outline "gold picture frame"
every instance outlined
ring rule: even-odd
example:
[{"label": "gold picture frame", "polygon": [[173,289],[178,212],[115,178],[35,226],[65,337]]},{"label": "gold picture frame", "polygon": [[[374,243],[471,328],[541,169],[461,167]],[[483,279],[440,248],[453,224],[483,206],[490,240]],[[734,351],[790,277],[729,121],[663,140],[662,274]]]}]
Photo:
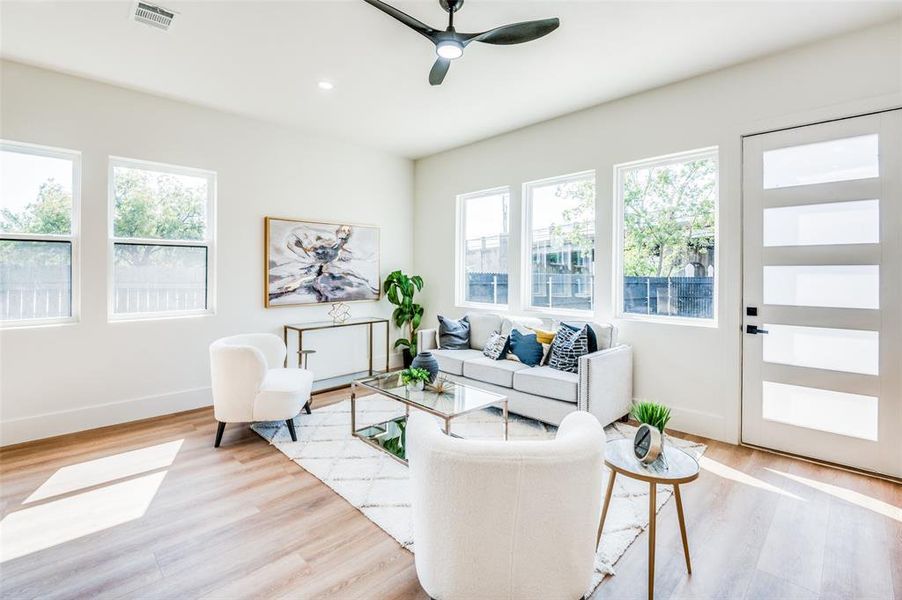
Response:
[{"label": "gold picture frame", "polygon": [[381,299],[381,232],[379,226],[266,216],[264,220],[264,302],[265,308],[324,304],[342,302],[373,302]]}]

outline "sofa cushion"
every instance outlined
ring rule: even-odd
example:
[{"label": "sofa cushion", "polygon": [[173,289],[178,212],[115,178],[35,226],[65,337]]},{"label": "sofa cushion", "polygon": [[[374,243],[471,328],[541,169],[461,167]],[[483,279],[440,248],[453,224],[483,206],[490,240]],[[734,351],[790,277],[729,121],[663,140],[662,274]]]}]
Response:
[{"label": "sofa cushion", "polygon": [[513,382],[513,388],[518,391],[535,395],[551,398],[576,404],[578,397],[578,382],[579,378],[577,374],[556,370],[548,366],[541,366],[518,371],[514,373]]},{"label": "sofa cushion", "polygon": [[441,372],[456,375],[463,375],[463,363],[468,360],[479,358],[483,356],[480,351],[471,349],[458,350],[442,349],[434,349],[430,351],[437,361]]},{"label": "sofa cushion", "polygon": [[[588,325],[595,335],[597,346],[597,350],[604,350],[612,348],[616,345],[617,330],[611,323],[604,323],[581,321],[574,321],[568,320],[567,323],[572,328],[573,326],[580,328],[584,325]],[[557,323],[558,326],[563,323]]]},{"label": "sofa cushion", "polygon": [[551,349],[551,356],[547,365],[558,370],[574,373],[578,373],[578,364],[580,356],[588,354],[588,325],[575,332],[566,327],[561,327],[556,334]]},{"label": "sofa cushion", "polygon": [[575,332],[579,332],[584,327],[586,327],[588,347],[588,352],[591,353],[597,352],[599,349],[596,333],[589,323],[572,324],[574,323],[561,322],[561,326]]},{"label": "sofa cushion", "polygon": [[466,316],[459,320],[454,320],[438,315],[439,327],[439,347],[445,349],[461,350],[469,348],[469,341],[470,329],[468,320]]},{"label": "sofa cushion", "polygon": [[501,330],[502,318],[499,314],[485,313],[472,313],[466,314],[470,324],[470,348],[477,350],[483,350],[490,336],[495,332]]},{"label": "sofa cushion", "polygon": [[510,352],[517,357],[519,361],[531,367],[539,364],[543,358],[544,352],[543,346],[537,340],[535,333],[522,333],[519,329],[515,328],[511,330],[510,341]]},{"label": "sofa cushion", "polygon": [[518,371],[531,368],[521,363],[512,361],[497,361],[483,356],[479,358],[468,360],[463,364],[463,376],[471,379],[509,388],[513,387],[513,375]]},{"label": "sofa cushion", "polygon": [[543,327],[544,323],[541,318],[533,317],[523,317],[512,316],[508,317],[504,317],[502,321],[501,330],[501,334],[509,336],[513,329],[519,329],[525,333],[529,333],[529,330]]},{"label": "sofa cushion", "polygon": [[504,359],[508,352],[509,348],[509,338],[496,331],[490,337],[483,350],[484,355],[494,360],[500,360]]}]

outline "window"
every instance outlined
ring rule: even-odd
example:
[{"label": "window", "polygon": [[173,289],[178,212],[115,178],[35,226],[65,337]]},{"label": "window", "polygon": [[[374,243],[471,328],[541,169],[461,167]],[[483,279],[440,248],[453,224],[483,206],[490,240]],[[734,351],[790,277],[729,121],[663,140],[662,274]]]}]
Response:
[{"label": "window", "polygon": [[111,267],[110,310],[111,318],[133,318],[200,314],[212,311],[211,293],[215,186],[215,173],[193,169],[114,158],[110,162],[111,243],[110,254]]},{"label": "window", "polygon": [[459,270],[457,292],[457,305],[487,304],[492,305],[508,305],[509,198],[509,189],[505,187],[458,196],[458,240]]},{"label": "window", "polygon": [[717,148],[711,148],[616,166],[615,171],[620,248],[618,298],[620,316],[641,315],[646,317],[714,321],[716,302],[716,216],[718,196],[718,173]]},{"label": "window", "polygon": [[80,153],[14,142],[0,142],[0,322],[4,325],[33,325],[71,321],[77,317],[77,246],[80,162]]},{"label": "window", "polygon": [[593,311],[594,302],[595,191],[595,172],[586,172],[577,174],[524,184],[525,212],[525,247],[529,249],[525,274],[526,303],[529,308],[557,313]]}]

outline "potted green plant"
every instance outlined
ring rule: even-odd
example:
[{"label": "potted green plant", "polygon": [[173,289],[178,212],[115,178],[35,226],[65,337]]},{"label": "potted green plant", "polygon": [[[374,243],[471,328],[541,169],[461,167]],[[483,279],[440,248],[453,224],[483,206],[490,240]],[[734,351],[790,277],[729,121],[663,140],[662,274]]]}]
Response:
[{"label": "potted green plant", "polygon": [[640,423],[647,424],[657,429],[663,435],[665,428],[671,417],[671,410],[664,405],[648,401],[635,402],[630,414]]},{"label": "potted green plant", "polygon": [[651,464],[664,459],[664,441],[663,436],[665,428],[671,416],[670,408],[653,402],[643,401],[635,403],[631,411],[632,415],[640,424],[633,441],[633,450],[637,459],[646,464]]},{"label": "potted green plant", "polygon": [[397,339],[394,344],[394,348],[403,347],[404,366],[409,367],[412,360],[417,353],[416,331],[420,325],[424,311],[422,305],[413,302],[414,294],[423,289],[423,278],[417,275],[409,276],[398,270],[389,274],[385,280],[384,285],[386,296],[391,304],[396,306],[392,314],[392,320],[398,328],[407,333],[409,337],[402,337]]},{"label": "potted green plant", "polygon": [[430,381],[431,377],[430,373],[427,370],[419,368],[408,368],[401,371],[400,376],[401,383],[406,387],[408,391],[421,391],[425,388],[425,384]]}]

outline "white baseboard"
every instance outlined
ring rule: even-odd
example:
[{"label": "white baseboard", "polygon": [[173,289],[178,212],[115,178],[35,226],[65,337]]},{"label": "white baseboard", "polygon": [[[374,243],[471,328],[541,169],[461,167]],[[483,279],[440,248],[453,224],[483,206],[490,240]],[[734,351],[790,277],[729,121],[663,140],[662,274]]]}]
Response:
[{"label": "white baseboard", "polygon": [[671,413],[672,417],[666,428],[733,444],[738,444],[738,439],[732,439],[725,430],[725,419],[722,415],[701,411],[676,407],[672,407]]},{"label": "white baseboard", "polygon": [[212,405],[211,387],[203,387],[175,392],[168,394],[144,397],[33,416],[0,422],[0,446],[15,444],[60,435],[164,415]]}]

